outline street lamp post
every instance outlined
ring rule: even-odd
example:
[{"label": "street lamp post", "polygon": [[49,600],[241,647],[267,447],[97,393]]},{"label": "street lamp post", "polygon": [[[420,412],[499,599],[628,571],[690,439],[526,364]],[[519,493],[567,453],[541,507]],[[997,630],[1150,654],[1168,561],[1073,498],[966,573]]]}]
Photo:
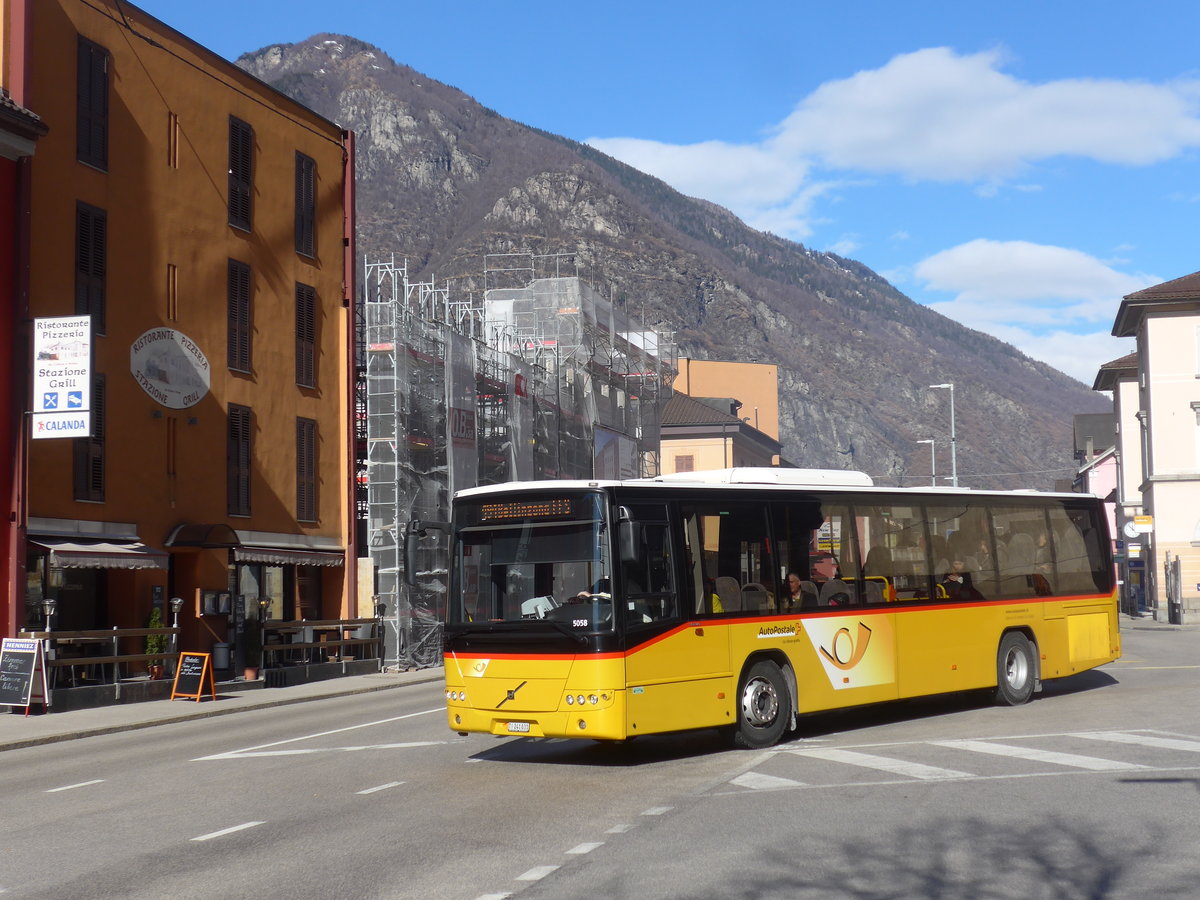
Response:
[{"label": "street lamp post", "polygon": [[953,487],[958,487],[956,456],[955,408],[954,397],[954,383],[944,383],[942,384],[929,385],[930,389],[948,389],[950,400],[950,427],[951,461],[952,470],[951,475],[951,482]]},{"label": "street lamp post", "polygon": [[936,439],[917,440],[917,444],[929,444],[931,447],[931,484],[935,487],[937,483],[936,474]]},{"label": "street lamp post", "polygon": [[179,597],[172,597],[169,602],[170,608],[172,615],[172,628],[174,629],[171,639],[171,651],[172,655],[171,660],[170,673],[174,674],[175,665],[177,660],[178,648],[178,624],[179,614],[184,604],[183,598]]},{"label": "street lamp post", "polygon": [[51,621],[56,612],[57,604],[57,598],[47,597],[42,600],[42,607],[45,620],[45,630],[48,634],[51,630]]}]

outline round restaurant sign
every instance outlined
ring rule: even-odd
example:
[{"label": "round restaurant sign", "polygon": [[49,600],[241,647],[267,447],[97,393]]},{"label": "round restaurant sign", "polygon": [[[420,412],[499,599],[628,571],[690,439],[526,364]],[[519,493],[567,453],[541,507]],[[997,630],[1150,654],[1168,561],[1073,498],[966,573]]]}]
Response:
[{"label": "round restaurant sign", "polygon": [[131,344],[131,373],[147,394],[164,406],[174,409],[183,409],[195,405],[208,393],[210,382],[210,368],[207,358],[197,345],[181,332],[167,328],[157,328],[146,331]]}]

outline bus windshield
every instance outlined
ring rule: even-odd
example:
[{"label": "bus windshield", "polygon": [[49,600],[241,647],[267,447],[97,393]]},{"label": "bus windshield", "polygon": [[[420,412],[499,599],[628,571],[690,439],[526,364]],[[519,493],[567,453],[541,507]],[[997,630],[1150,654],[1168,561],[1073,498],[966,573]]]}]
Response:
[{"label": "bus windshield", "polygon": [[606,509],[602,494],[579,491],[543,496],[525,495],[509,500],[484,497],[460,502],[457,508],[453,577],[446,624],[464,626],[503,623],[532,623],[541,630],[546,625],[576,633],[609,632],[613,626],[609,540]]}]

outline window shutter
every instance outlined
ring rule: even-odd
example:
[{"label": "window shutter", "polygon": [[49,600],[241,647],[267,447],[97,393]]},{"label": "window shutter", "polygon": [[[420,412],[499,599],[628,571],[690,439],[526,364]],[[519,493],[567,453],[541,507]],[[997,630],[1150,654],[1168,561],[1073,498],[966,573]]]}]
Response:
[{"label": "window shutter", "polygon": [[315,387],[316,297],[315,288],[307,285],[296,283],[296,384],[308,387]]},{"label": "window shutter", "polygon": [[104,374],[99,373],[94,376],[91,388],[91,433],[86,437],[73,439],[73,472],[74,494],[76,500],[103,502],[105,498],[105,436],[106,384]]},{"label": "window shutter", "polygon": [[253,130],[249,124],[231,116],[229,122],[229,224],[247,231],[251,230],[252,224],[253,154]]},{"label": "window shutter", "polygon": [[251,410],[247,407],[231,404],[228,411],[227,455],[227,508],[230,515],[250,515],[251,433]]},{"label": "window shutter", "polygon": [[230,258],[227,270],[228,318],[228,368],[247,372],[251,371],[252,356],[251,351],[251,267],[247,264]]},{"label": "window shutter", "polygon": [[93,331],[97,334],[106,334],[106,263],[107,223],[105,211],[82,203],[77,203],[76,266],[76,314],[91,314]]},{"label": "window shutter", "polygon": [[295,246],[297,252],[310,257],[315,256],[315,160],[297,151],[296,155],[295,214]]},{"label": "window shutter", "polygon": [[316,521],[316,468],[315,464],[316,442],[316,421],[298,417],[296,433],[296,472],[297,494],[297,519],[301,521]]},{"label": "window shutter", "polygon": [[106,49],[80,36],[77,51],[77,160],[107,171],[108,121],[108,53]]}]

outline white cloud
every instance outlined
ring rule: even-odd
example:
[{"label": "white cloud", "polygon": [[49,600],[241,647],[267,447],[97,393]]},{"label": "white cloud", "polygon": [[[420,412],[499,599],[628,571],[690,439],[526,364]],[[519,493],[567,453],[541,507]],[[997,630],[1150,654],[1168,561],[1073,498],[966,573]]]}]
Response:
[{"label": "white cloud", "polygon": [[1017,241],[974,240],[930,256],[917,264],[912,274],[928,291],[952,293],[953,299],[928,303],[933,309],[957,321],[1011,343],[1025,353],[1091,384],[1099,365],[1131,351],[1128,346],[1096,326],[1110,326],[1122,296],[1163,281],[1158,276],[1122,273],[1099,259],[1074,249]]},{"label": "white cloud", "polygon": [[995,51],[962,56],[943,46],[896,56],[881,68],[820,85],[782,122],[769,145],[785,154],[815,158],[835,168],[894,173],[915,179],[973,181],[1013,175],[1033,161],[1066,154],[1110,163],[1140,166],[1162,161],[1200,143],[1200,119],[1196,117],[1197,84],[1192,82],[1163,85],[1102,79],[1067,79],[1038,85],[1025,82],[999,71],[1000,54]]},{"label": "white cloud", "polygon": [[827,251],[846,258],[850,258],[860,245],[856,235],[846,235],[824,249]]},{"label": "white cloud", "polygon": [[1091,387],[1101,365],[1134,352],[1135,344],[1133,338],[1115,338],[1107,331],[1080,333],[1058,331],[1042,334],[1032,334],[1019,329],[1008,329],[1002,333],[994,332],[995,336],[1012,344],[1028,356],[1045,363]]},{"label": "white cloud", "polygon": [[[1066,79],[1038,84],[1022,81],[1000,70],[1004,57],[996,51],[962,55],[942,46],[898,55],[881,67],[819,85],[760,143],[732,144],[716,141],[678,145],[634,138],[590,138],[586,143],[664,180],[682,192],[727,206],[751,225],[797,239],[809,235],[812,200],[830,186],[828,176],[819,191],[811,180],[818,168],[846,173],[887,173],[915,180],[969,182],[982,197],[994,196],[1009,178],[1040,161],[1068,155],[1109,164],[1150,165],[1200,146],[1200,81],[1180,80],[1164,84],[1108,79]],[[1019,183],[1017,191],[1040,190],[1037,184]]]},{"label": "white cloud", "polygon": [[686,195],[700,197],[738,211],[776,205],[795,195],[804,183],[810,167],[802,158],[793,159],[769,152],[761,146],[732,144],[716,141],[687,145],[675,145],[633,138],[590,138],[587,143],[605,153],[667,182]]}]

